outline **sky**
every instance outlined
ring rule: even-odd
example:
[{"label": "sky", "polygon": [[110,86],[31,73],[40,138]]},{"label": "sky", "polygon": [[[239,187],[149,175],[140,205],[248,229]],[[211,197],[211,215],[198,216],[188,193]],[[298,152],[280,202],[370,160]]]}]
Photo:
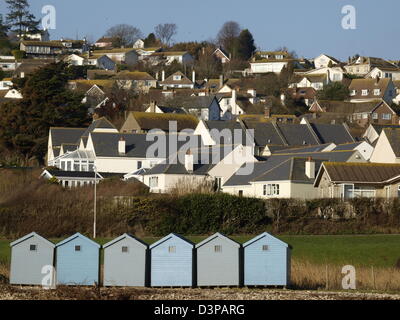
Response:
[{"label": "sky", "polygon": [[[214,39],[224,22],[232,20],[238,22],[242,27],[250,30],[254,37],[258,48],[265,50],[273,50],[284,46],[297,52],[299,57],[313,58],[324,53],[345,61],[350,56],[356,54],[400,60],[399,21],[400,1],[396,0],[250,0],[243,1],[232,0],[150,0],[30,0],[31,10],[38,18],[43,17],[42,6],[53,5],[56,10],[56,30],[50,30],[51,39],[68,38],[76,39],[86,37],[94,42],[103,35],[109,27],[123,22],[139,28],[146,35],[154,30],[154,26],[160,23],[175,23],[178,27],[178,33],[175,38],[175,42],[186,41],[200,41]],[[356,29],[346,30],[342,28],[342,8],[347,5],[353,5],[356,11]],[[4,0],[0,0],[0,13],[6,14],[7,8]]]}]

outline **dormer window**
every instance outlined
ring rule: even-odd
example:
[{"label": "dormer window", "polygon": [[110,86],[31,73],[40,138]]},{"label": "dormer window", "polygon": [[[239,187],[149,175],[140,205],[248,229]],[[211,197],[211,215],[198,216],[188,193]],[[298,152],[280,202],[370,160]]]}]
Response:
[{"label": "dormer window", "polygon": [[174,75],[173,78],[174,81],[181,81],[182,77],[179,75]]},{"label": "dormer window", "polygon": [[351,90],[350,94],[351,96],[355,96],[357,93],[357,91],[355,90]]},{"label": "dormer window", "polygon": [[369,90],[368,89],[364,89],[363,91],[362,89],[362,96],[368,96],[369,92]]},{"label": "dormer window", "polygon": [[381,90],[379,89],[374,89],[374,94],[375,96],[379,96],[381,94]]}]

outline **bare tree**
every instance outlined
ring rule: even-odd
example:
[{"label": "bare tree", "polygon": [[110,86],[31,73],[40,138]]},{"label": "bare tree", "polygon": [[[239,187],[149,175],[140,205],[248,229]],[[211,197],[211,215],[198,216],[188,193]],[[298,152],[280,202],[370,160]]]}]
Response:
[{"label": "bare tree", "polygon": [[155,27],[155,34],[158,39],[164,44],[169,46],[171,43],[172,39],[177,33],[178,28],[176,24],[170,23],[166,23],[164,24],[160,24]]},{"label": "bare tree", "polygon": [[120,24],[115,26],[108,29],[105,35],[108,37],[115,38],[113,45],[117,47],[126,47],[133,46],[136,40],[137,40],[142,37],[142,34],[141,30],[133,26],[125,24]]},{"label": "bare tree", "polygon": [[230,53],[234,54],[236,44],[241,31],[241,27],[240,26],[237,22],[233,21],[228,21],[222,26],[217,36],[217,41],[220,46],[221,46]]}]

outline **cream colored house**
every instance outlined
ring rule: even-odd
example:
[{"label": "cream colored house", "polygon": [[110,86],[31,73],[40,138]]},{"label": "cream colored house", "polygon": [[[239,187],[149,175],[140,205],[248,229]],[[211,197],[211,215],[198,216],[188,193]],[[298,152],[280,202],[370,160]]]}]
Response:
[{"label": "cream colored house", "polygon": [[373,152],[370,161],[374,163],[400,163],[400,128],[384,128],[381,133],[377,141]]},{"label": "cream colored house", "polygon": [[318,198],[336,198],[344,200],[349,200],[355,198],[399,198],[400,194],[400,164],[363,163],[335,163],[325,162],[321,167],[315,180],[314,186],[318,189]]},{"label": "cream colored house", "polygon": [[340,63],[340,61],[332,57],[325,54],[322,54],[314,59],[314,65],[316,69],[324,68],[329,67],[336,65]]}]

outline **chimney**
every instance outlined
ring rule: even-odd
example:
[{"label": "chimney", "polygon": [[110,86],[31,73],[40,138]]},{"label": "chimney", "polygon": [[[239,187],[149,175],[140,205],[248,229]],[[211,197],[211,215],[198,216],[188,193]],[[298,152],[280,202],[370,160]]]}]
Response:
[{"label": "chimney", "polygon": [[310,156],[305,163],[305,172],[306,176],[310,179],[315,179],[315,168],[316,170],[315,160],[314,162]]},{"label": "chimney", "polygon": [[221,89],[224,85],[225,80],[224,79],[224,75],[222,75],[224,74],[220,75],[220,81],[219,86]]},{"label": "chimney", "polygon": [[265,118],[268,119],[271,117],[271,107],[265,107],[264,114]]},{"label": "chimney", "polygon": [[158,82],[159,80],[159,72],[156,72],[156,73],[155,77]]},{"label": "chimney", "polygon": [[161,81],[164,82],[165,80],[165,72],[163,69],[162,73],[162,77]]},{"label": "chimney", "polygon": [[194,170],[194,157],[191,151],[189,150],[188,150],[185,156],[185,169],[190,173],[192,173]]},{"label": "chimney", "polygon": [[156,113],[156,103],[155,101],[151,101],[150,104],[150,113]]},{"label": "chimney", "polygon": [[121,137],[118,144],[118,151],[120,155],[125,155],[126,153],[126,142],[124,138],[125,137]]},{"label": "chimney", "polygon": [[196,72],[197,71],[193,70],[192,75],[192,82],[195,83],[196,81]]}]

